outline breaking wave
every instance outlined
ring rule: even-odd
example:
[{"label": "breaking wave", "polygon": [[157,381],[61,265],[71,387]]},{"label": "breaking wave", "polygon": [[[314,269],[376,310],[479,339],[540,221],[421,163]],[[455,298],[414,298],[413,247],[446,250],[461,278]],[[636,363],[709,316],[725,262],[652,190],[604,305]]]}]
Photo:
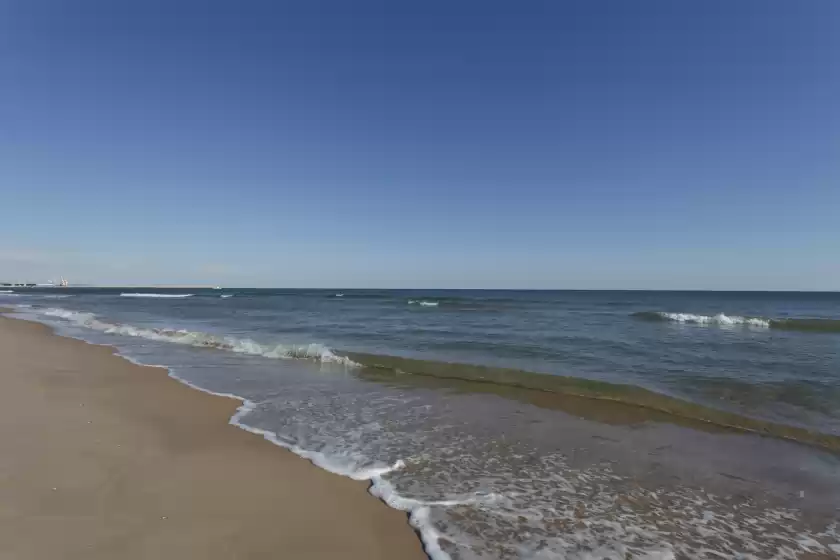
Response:
[{"label": "breaking wave", "polygon": [[711,316],[686,313],[652,312],[641,312],[632,314],[634,317],[645,320],[656,321],[668,321],[682,323],[687,323],[728,326],[742,325],[746,326],[764,328],[769,328],[770,323],[767,319],[736,316],[729,316],[722,313]]},{"label": "breaking wave", "polygon": [[739,326],[769,329],[815,332],[840,332],[840,320],[836,319],[804,318],[794,318],[776,319],[756,317],[730,316],[722,313],[712,316],[687,313],[676,313],[653,311],[645,311],[631,314],[639,320],[685,323],[704,325],[729,326]]},{"label": "breaking wave", "polygon": [[425,307],[437,307],[440,303],[436,301],[420,300],[408,300],[408,305],[417,305]]},{"label": "breaking wave", "polygon": [[275,359],[303,359],[326,363],[331,363],[354,367],[358,365],[347,357],[338,356],[325,346],[317,343],[302,345],[277,344],[273,345],[262,344],[250,339],[216,335],[183,329],[149,328],[107,322],[99,319],[93,314],[57,308],[41,310],[42,315],[63,319],[75,325],[111,334],[143,338],[150,340],[184,345],[202,348],[210,348]]},{"label": "breaking wave", "polygon": [[193,296],[193,294],[170,294],[148,293],[121,293],[120,295],[121,297],[144,298],[185,298]]}]

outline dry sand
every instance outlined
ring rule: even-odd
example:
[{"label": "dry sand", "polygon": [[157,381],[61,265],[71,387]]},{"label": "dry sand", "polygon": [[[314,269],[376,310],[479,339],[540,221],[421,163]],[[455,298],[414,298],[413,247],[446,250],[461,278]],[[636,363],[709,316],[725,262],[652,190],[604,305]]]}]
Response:
[{"label": "dry sand", "polygon": [[404,514],[391,509],[367,493],[367,484],[335,476],[264,440],[227,423],[240,402],[195,391],[168,377],[165,369],[136,366],[113,354],[111,350],[55,335],[42,325],[0,317],[0,560],[59,559],[326,559],[422,559],[426,557]]}]

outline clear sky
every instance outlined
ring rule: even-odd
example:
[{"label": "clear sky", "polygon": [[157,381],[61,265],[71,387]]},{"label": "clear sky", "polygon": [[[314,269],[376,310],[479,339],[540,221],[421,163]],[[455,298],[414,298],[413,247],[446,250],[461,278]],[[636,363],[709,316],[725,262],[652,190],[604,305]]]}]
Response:
[{"label": "clear sky", "polygon": [[11,0],[0,2],[0,278],[42,281],[62,275],[84,283],[202,283],[249,286],[560,288],[840,289],[840,4],[837,0],[579,1],[260,1],[224,2]]}]

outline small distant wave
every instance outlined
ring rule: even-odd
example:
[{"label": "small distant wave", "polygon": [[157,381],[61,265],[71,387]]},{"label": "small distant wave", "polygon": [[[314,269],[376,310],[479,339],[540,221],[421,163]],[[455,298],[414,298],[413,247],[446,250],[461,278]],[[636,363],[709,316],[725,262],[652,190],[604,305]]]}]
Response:
[{"label": "small distant wave", "polygon": [[74,294],[47,294],[36,292],[32,292],[23,294],[14,292],[10,290],[0,290],[0,296],[5,297],[20,297],[35,298],[40,300],[49,299],[64,299],[74,297]]},{"label": "small distant wave", "polygon": [[288,345],[284,344],[264,345],[250,339],[213,335],[208,333],[179,329],[137,327],[132,325],[112,323],[101,320],[91,313],[79,312],[58,308],[51,308],[40,311],[43,315],[63,319],[75,325],[110,334],[144,338],[150,340],[204,348],[210,348],[275,359],[303,359],[327,363],[335,363],[351,367],[358,366],[350,358],[336,355],[326,346],[315,343],[303,345]]},{"label": "small distant wave", "polygon": [[120,295],[121,297],[144,298],[183,298],[192,297],[194,294],[171,294],[149,293],[121,293]]},{"label": "small distant wave", "polygon": [[227,299],[225,298],[230,298],[234,296],[234,294],[224,294],[220,295],[220,298]]},{"label": "small distant wave", "polygon": [[337,293],[336,292],[335,297],[344,297],[344,293]]},{"label": "small distant wave", "polygon": [[729,316],[722,313],[711,316],[686,313],[674,313],[654,311],[645,311],[631,314],[634,318],[649,321],[688,323],[702,325],[731,326],[739,326],[772,329],[811,332],[840,332],[840,320],[832,319],[798,318],[774,319],[755,317]]},{"label": "small distant wave", "polygon": [[437,307],[440,303],[436,301],[420,300],[408,300],[408,305],[417,305],[427,307]]}]

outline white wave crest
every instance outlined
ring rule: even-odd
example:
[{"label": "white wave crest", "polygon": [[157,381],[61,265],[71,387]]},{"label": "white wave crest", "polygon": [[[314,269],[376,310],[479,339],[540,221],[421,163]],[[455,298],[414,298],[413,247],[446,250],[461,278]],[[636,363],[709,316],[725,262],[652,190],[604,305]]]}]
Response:
[{"label": "white wave crest", "polygon": [[745,326],[763,328],[770,328],[770,321],[762,318],[754,318],[738,316],[728,316],[722,313],[713,316],[699,315],[687,313],[672,313],[660,312],[659,314],[664,318],[674,322],[699,324],[708,325],[733,326]]},{"label": "white wave crest", "polygon": [[0,293],[5,294],[14,293],[14,291],[12,290],[0,290]]},{"label": "white wave crest", "polygon": [[93,320],[95,316],[91,313],[88,313],[72,311],[59,308],[50,308],[42,311],[42,314],[53,317],[57,317],[80,323],[89,320]]},{"label": "white wave crest", "polygon": [[144,298],[183,298],[192,297],[194,294],[170,294],[148,293],[121,293],[120,295],[121,297]]},{"label": "white wave crest", "polygon": [[224,299],[233,297],[235,295],[233,294],[223,294],[219,296],[221,297],[220,298]]},{"label": "white wave crest", "polygon": [[440,303],[435,301],[419,300],[408,300],[408,305],[418,305],[426,307],[437,307]]},{"label": "white wave crest", "polygon": [[275,359],[302,359],[343,365],[349,367],[355,367],[359,365],[346,357],[337,355],[324,345],[316,343],[300,345],[287,345],[283,344],[265,345],[250,339],[227,336],[219,336],[202,332],[161,328],[148,328],[122,324],[110,323],[99,319],[93,314],[57,308],[53,308],[40,311],[43,315],[60,318],[79,326],[110,334],[143,338],[151,340],[204,348],[210,348]]}]

